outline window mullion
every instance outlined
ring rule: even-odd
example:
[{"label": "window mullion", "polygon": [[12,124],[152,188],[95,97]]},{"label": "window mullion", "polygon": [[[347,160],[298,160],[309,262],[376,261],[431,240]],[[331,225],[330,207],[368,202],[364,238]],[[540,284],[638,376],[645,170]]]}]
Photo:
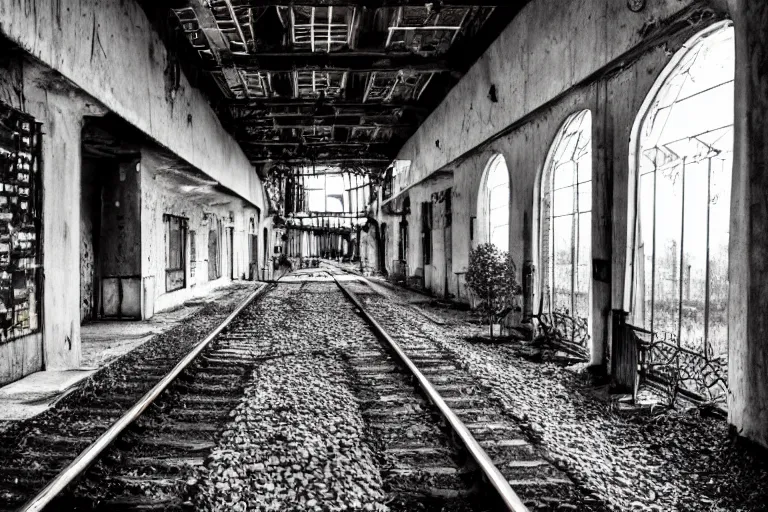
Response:
[{"label": "window mullion", "polygon": [[655,295],[656,273],[656,259],[657,253],[656,248],[657,222],[658,200],[658,168],[657,164],[658,150],[654,156],[654,163],[653,180],[654,194],[652,232],[652,241],[651,245],[653,250],[652,254],[651,271],[651,296],[650,307],[651,311],[650,324],[650,330],[654,333],[655,311]]},{"label": "window mullion", "polygon": [[550,313],[554,313],[556,284],[555,267],[555,235],[556,237],[554,218],[554,185],[555,177],[553,172],[550,177],[552,188],[550,198],[550,239],[549,243],[550,259],[550,291],[549,296],[550,308],[549,306]]},{"label": "window mullion", "polygon": [[706,249],[705,272],[704,322],[704,349],[706,352],[709,345],[708,339],[709,335],[710,297],[710,244],[710,232],[711,198],[711,184],[712,162],[712,157],[708,158],[707,183],[707,203],[706,226]]},{"label": "window mullion", "polygon": [[684,275],[684,254],[685,232],[685,190],[687,157],[684,157],[682,163],[681,201],[681,227],[680,248],[678,286],[679,284],[678,303],[678,324],[677,335],[678,347],[681,343],[682,321],[682,310]]},{"label": "window mullion", "polygon": [[[572,271],[571,280],[571,318],[576,319],[576,299],[577,285],[578,257],[579,225],[578,190],[578,184],[573,185],[573,204],[572,225],[571,248],[571,255],[572,259],[571,266]],[[575,335],[576,325],[573,321],[573,330],[571,334],[571,339],[575,339]],[[574,162],[576,169],[576,175],[578,175],[578,164]]]}]

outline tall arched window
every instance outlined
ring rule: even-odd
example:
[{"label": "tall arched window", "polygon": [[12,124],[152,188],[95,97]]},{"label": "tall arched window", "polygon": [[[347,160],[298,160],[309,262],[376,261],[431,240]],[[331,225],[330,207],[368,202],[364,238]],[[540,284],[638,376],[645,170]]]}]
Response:
[{"label": "tall arched window", "polygon": [[631,288],[633,321],[655,332],[658,338],[702,354],[727,355],[727,319],[730,199],[733,146],[734,81],[735,67],[734,29],[728,21],[714,26],[697,35],[680,50],[654,87],[637,122],[631,150],[637,186],[634,268]]},{"label": "tall arched window", "polygon": [[560,130],[551,148],[543,176],[541,190],[541,204],[542,234],[541,241],[543,307],[545,312],[559,312],[578,320],[585,324],[590,312],[591,266],[592,155],[591,114],[588,109],[570,116]]},{"label": "tall arched window", "polygon": [[500,153],[491,158],[487,164],[483,183],[480,188],[478,203],[479,240],[483,243],[492,243],[499,249],[503,251],[509,251],[510,183],[508,169],[504,158]]}]

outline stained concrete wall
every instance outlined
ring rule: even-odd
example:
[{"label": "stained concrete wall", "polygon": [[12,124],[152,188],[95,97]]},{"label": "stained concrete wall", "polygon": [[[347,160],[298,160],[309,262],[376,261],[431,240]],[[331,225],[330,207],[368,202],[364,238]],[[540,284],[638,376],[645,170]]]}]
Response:
[{"label": "stained concrete wall", "polygon": [[[677,17],[697,19],[696,11],[710,5],[719,6],[720,1],[668,0],[649,2],[641,13],[632,13],[624,2],[609,0],[584,0],[577,2],[563,2],[559,0],[533,0],[521,11],[399,152],[398,159],[410,160],[412,164],[409,172],[398,177],[395,190],[405,189],[452,162],[505,129],[605,68],[610,63],[618,63],[639,47],[649,44],[664,44],[657,37],[662,36]],[[492,85],[496,86],[498,102],[493,104],[488,97]]]},{"label": "stained concrete wall", "polygon": [[[22,55],[4,54],[0,60],[0,100],[35,117],[37,121],[43,123],[43,260],[45,276],[43,291],[43,316],[42,343],[40,336],[32,336],[13,342],[25,356],[15,366],[23,369],[22,375],[40,369],[60,369],[75,368],[80,365],[80,221],[81,132],[84,116],[105,113],[98,102],[79,91],[57,74]],[[10,379],[0,375],[1,380],[13,380],[23,376],[15,372]]]},{"label": "stained concrete wall", "polygon": [[183,73],[175,82],[174,77],[181,73],[176,62],[170,59],[166,49],[139,5],[131,0],[60,0],[53,2],[46,0],[0,0],[0,32],[42,62],[63,75],[86,93],[190,164],[258,207],[263,204],[263,193],[260,181],[238,144],[224,129],[202,93],[191,87]]},{"label": "stained concrete wall", "polygon": [[768,447],[768,311],[768,236],[768,203],[765,198],[768,187],[768,70],[768,34],[765,29],[768,18],[768,4],[762,0],[737,0],[735,13],[736,38],[735,121],[734,132],[735,148],[731,203],[729,317],[729,421],[738,433]]},{"label": "stained concrete wall", "polygon": [[[216,181],[220,189],[229,191],[264,211],[264,199],[261,183],[239,146],[223,128],[203,95],[192,87],[168,53],[138,4],[129,0],[63,0],[55,2],[40,0],[0,0],[0,33],[26,52],[4,52],[0,57],[0,100],[32,115],[43,124],[44,227],[43,234],[45,284],[43,292],[44,326],[42,336],[28,337],[3,347],[0,360],[14,361],[11,366],[22,371],[11,374],[0,373],[0,382],[12,380],[37,369],[75,369],[80,363],[81,284],[80,280],[82,227],[80,202],[81,136],[84,116],[104,115],[111,110],[184,161]],[[235,236],[235,253],[243,253],[244,238]],[[237,256],[238,274],[245,258]]]},{"label": "stained concrete wall", "polygon": [[[236,280],[247,278],[250,255],[249,236],[259,232],[258,214],[256,209],[245,204],[240,199],[210,192],[205,194],[195,193],[196,186],[181,178],[157,168],[156,162],[145,154],[141,166],[142,202],[141,238],[143,286],[147,295],[145,299],[145,317],[151,316],[155,312],[174,307],[192,298],[205,295],[214,288],[230,283],[232,274]],[[194,276],[192,272],[191,237],[186,239],[186,287],[168,293],[166,289],[165,223],[163,218],[165,214],[188,218],[188,232],[194,232],[196,249]],[[219,243],[222,270],[220,279],[208,280],[208,243],[209,231],[218,220],[222,221],[222,238]],[[233,228],[233,249],[231,254],[226,238],[227,228]],[[263,257],[263,247],[259,253]]]},{"label": "stained concrete wall", "polygon": [[[503,155],[510,172],[510,252],[518,267],[518,280],[522,283],[523,263],[531,261],[539,268],[539,181],[551,146],[560,127],[571,114],[588,108],[592,113],[593,157],[593,182],[592,257],[612,262],[612,278],[610,284],[593,280],[591,303],[592,363],[606,364],[610,356],[610,309],[624,307],[630,184],[629,155],[630,132],[643,103],[654,82],[675,51],[696,32],[728,14],[714,5],[705,9],[701,3],[669,1],[653,3],[641,14],[630,13],[624,4],[592,0],[576,8],[547,0],[535,0],[525,9],[399,153],[399,158],[413,161],[409,171],[396,178],[395,191],[407,190],[391,204],[399,203],[406,194],[411,198],[409,263],[412,275],[420,259],[420,201],[447,186],[441,179],[433,184],[430,175],[451,173],[453,190],[452,269],[455,276],[449,279],[449,293],[466,298],[464,278],[470,248],[479,242],[478,231],[470,244],[470,217],[478,215],[477,199],[486,166],[495,154]],[[392,224],[395,236],[388,242],[388,261],[397,256],[397,219],[382,214],[379,219]],[[542,283],[537,279],[533,295],[525,298],[528,307],[537,311]],[[486,95],[492,84],[499,90],[499,103],[492,103]],[[637,32],[652,19],[656,24],[644,40]],[[436,251],[431,266],[443,267],[446,258]],[[683,14],[666,23],[661,19],[683,9]],[[443,293],[440,286],[432,286],[432,292]]]}]

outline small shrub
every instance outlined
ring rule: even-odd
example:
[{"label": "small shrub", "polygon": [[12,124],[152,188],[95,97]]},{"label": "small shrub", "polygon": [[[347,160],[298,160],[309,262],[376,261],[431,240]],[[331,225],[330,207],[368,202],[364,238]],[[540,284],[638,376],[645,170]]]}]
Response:
[{"label": "small shrub", "polygon": [[467,285],[476,296],[479,302],[479,308],[486,318],[489,326],[490,335],[493,340],[493,324],[502,319],[515,307],[517,298],[521,293],[521,287],[516,280],[516,265],[508,253],[500,250],[493,244],[488,243],[480,245],[469,253],[469,266],[466,276]]}]

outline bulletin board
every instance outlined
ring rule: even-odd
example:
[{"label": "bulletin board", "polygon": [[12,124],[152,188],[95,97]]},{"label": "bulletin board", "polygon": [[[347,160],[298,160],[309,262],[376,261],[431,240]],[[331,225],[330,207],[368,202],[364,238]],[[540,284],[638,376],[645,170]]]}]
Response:
[{"label": "bulletin board", "polygon": [[41,228],[42,224],[41,175],[41,126],[30,116],[0,103],[0,344],[38,332],[40,328],[41,278]]}]

